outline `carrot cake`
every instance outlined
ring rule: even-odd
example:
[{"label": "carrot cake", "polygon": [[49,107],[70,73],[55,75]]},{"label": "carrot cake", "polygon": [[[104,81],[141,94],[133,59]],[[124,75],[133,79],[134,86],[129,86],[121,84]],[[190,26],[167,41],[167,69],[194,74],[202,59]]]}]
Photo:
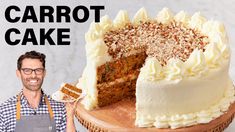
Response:
[{"label": "carrot cake", "polygon": [[65,84],[62,84],[62,86],[60,90],[60,91],[66,95],[67,95],[75,99],[79,98],[82,92],[82,90],[77,88],[77,87],[74,86],[67,83],[63,83]]},{"label": "carrot cake", "polygon": [[157,15],[156,18],[150,18],[144,8],[141,8],[131,21],[126,11],[120,11],[113,22],[106,16],[102,17],[100,23],[91,23],[90,28],[85,36],[86,40],[86,49],[87,63],[82,76],[78,85],[82,88],[86,95],[82,102],[85,108],[89,110],[114,103],[124,98],[136,97],[136,120],[135,124],[140,127],[174,128],[189,126],[201,123],[207,123],[223,114],[234,100],[234,88],[231,80],[228,74],[230,59],[230,50],[226,33],[223,24],[217,21],[207,20],[198,12],[190,16],[186,12],[181,11],[175,15],[167,8],[163,8]]}]

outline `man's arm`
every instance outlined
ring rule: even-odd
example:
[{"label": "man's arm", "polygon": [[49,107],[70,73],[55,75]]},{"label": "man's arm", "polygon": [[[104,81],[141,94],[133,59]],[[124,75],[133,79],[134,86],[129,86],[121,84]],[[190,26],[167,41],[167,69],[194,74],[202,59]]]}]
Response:
[{"label": "man's arm", "polygon": [[75,108],[76,103],[66,103],[66,107],[67,119],[66,132],[76,132],[76,130],[74,122]]}]

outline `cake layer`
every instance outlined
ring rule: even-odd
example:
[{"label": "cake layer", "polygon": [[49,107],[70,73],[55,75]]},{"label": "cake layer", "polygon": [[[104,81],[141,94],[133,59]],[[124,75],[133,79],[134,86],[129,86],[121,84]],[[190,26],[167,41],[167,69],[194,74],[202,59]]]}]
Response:
[{"label": "cake layer", "polygon": [[146,55],[143,51],[142,53],[138,53],[133,55],[131,55],[127,57],[123,57],[122,59],[118,59],[114,61],[108,62],[102,65],[97,68],[97,84],[103,83],[106,82],[114,81],[116,79],[121,78],[125,76],[133,73],[137,70],[141,68],[147,56]]},{"label": "cake layer", "polygon": [[79,98],[82,92],[82,90],[77,88],[77,87],[74,86],[67,83],[63,84],[61,89],[60,90],[61,92],[67,95],[76,99]]},{"label": "cake layer", "polygon": [[97,95],[98,101],[98,106],[100,107],[117,102],[124,98],[128,98],[135,97],[135,92],[136,80],[138,76],[139,72],[140,71],[135,71],[135,73],[131,74],[121,78],[117,79],[114,81],[106,83],[102,83],[97,85],[98,97]]},{"label": "cake layer", "polygon": [[62,87],[61,92],[74,98],[77,99],[80,95],[77,94],[65,88],[63,88]]},{"label": "cake layer", "polygon": [[74,86],[67,83],[62,87],[64,87],[71,90],[72,91],[79,93],[82,93],[82,90]]}]

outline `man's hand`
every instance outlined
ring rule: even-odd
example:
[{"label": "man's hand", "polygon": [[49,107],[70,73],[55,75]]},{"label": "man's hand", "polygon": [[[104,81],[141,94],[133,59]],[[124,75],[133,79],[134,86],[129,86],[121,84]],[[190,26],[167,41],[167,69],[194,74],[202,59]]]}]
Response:
[{"label": "man's hand", "polygon": [[65,103],[67,116],[67,125],[66,132],[76,132],[74,121],[74,117],[77,103],[76,101],[74,102],[69,102]]},{"label": "man's hand", "polygon": [[73,118],[75,114],[75,110],[76,108],[77,102],[68,102],[66,103],[65,103],[67,115],[67,118]]}]

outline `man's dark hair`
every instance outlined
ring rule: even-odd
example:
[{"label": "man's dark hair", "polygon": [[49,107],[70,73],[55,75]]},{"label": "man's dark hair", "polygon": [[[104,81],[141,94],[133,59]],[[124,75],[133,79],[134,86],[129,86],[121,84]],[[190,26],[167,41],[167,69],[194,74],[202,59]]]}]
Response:
[{"label": "man's dark hair", "polygon": [[31,51],[27,52],[19,57],[17,61],[17,69],[20,70],[22,66],[22,61],[27,58],[34,59],[39,59],[40,61],[40,63],[41,61],[43,66],[45,69],[45,60],[46,56],[42,53],[35,51]]}]

